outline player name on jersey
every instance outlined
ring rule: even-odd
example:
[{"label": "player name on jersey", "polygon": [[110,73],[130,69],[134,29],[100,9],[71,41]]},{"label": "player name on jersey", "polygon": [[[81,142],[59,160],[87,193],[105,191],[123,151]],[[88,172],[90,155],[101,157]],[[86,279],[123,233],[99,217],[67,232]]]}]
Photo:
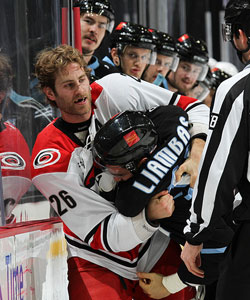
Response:
[{"label": "player name on jersey", "polygon": [[[141,171],[141,175],[145,176],[146,178],[150,180],[151,184],[150,186],[147,186],[143,183],[136,181],[133,183],[133,187],[137,188],[143,192],[148,194],[152,193],[161,179],[166,175],[169,170],[176,162],[183,151],[187,145],[190,139],[190,135],[187,129],[182,126],[178,126],[177,131],[177,136],[172,138],[165,147],[161,148],[158,152],[156,152],[152,159],[149,160],[145,168]],[[180,120],[182,122],[186,122],[185,118],[181,117]],[[187,125],[183,123],[185,126]]]}]

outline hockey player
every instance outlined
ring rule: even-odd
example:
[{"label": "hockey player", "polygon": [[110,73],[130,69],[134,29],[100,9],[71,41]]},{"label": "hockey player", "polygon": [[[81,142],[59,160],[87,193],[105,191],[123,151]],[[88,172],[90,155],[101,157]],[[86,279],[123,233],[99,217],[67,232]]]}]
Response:
[{"label": "hockey player", "polygon": [[[205,134],[208,112],[205,105],[199,103],[194,99],[180,96],[143,81],[139,81],[129,76],[118,74],[111,74],[93,83],[91,93],[83,58],[77,50],[68,45],[62,45],[52,49],[47,49],[40,53],[36,65],[36,73],[43,91],[49,100],[60,109],[62,117],[55,120],[39,134],[32,155],[32,175],[34,184],[50,202],[64,223],[64,229],[68,246],[69,258],[69,289],[72,299],[78,299],[83,295],[88,299],[100,299],[107,295],[108,299],[131,299],[130,293],[132,287],[136,285],[136,270],[140,265],[145,270],[151,270],[163,253],[170,251],[175,252],[168,239],[163,239],[157,225],[148,223],[144,211],[134,218],[127,218],[118,213],[113,204],[97,194],[99,185],[105,186],[106,180],[99,181],[92,159],[91,145],[97,129],[114,114],[126,108],[135,109],[139,107],[144,110],[160,104],[166,105],[171,103],[187,108],[192,125],[192,135]],[[159,200],[160,210],[155,207],[149,207],[148,217],[153,220],[164,214],[168,215],[172,212],[161,207],[166,202],[172,202],[168,194]],[[122,288],[125,281],[128,290]],[[84,280],[84,284],[78,284]]]},{"label": "hockey player", "polygon": [[[171,183],[174,171],[181,162],[185,159],[190,142],[190,136],[188,130],[188,118],[186,113],[178,107],[174,106],[160,106],[153,110],[144,113],[140,112],[125,111],[117,115],[105,124],[96,134],[93,145],[93,154],[95,162],[103,172],[99,175],[109,174],[113,176],[113,180],[119,184],[113,188],[111,184],[109,191],[107,187],[99,192],[103,197],[108,198],[113,202],[120,212],[127,216],[132,216],[136,215],[146,207],[151,196],[161,192],[164,194],[171,190]],[[170,289],[172,293],[176,293],[187,286],[178,279],[177,283],[172,279]],[[183,209],[183,215],[188,216],[188,209],[184,202]],[[152,131],[157,135],[157,140],[152,144]],[[165,288],[165,294],[161,297],[167,297],[170,293]],[[152,125],[149,127],[143,126],[146,121]],[[180,247],[177,246],[176,251],[180,252]],[[181,224],[176,222],[175,225]]]},{"label": "hockey player", "polygon": [[166,78],[171,70],[175,72],[178,66],[179,62],[179,57],[177,56],[177,52],[175,46],[175,41],[169,34],[155,30],[152,30],[153,41],[156,46],[157,56],[155,64],[150,64],[143,74],[142,79],[149,82],[153,83],[164,88],[168,89],[168,84]]},{"label": "hockey player", "polygon": [[174,72],[170,72],[167,78],[168,82],[169,89],[172,91],[176,91],[186,96],[189,91],[196,86],[197,81],[202,81],[205,79],[208,69],[208,51],[205,42],[201,40],[197,40],[193,37],[188,34],[185,34],[177,39],[176,45],[176,49],[178,53],[180,60],[177,70]]},{"label": "hockey player", "polygon": [[111,73],[118,72],[116,68],[110,64],[101,60],[96,56],[94,54],[95,50],[97,50],[101,44],[106,35],[110,34],[113,30],[115,18],[113,9],[109,0],[74,0],[74,7],[80,7],[80,21],[81,25],[82,45],[82,51],[85,60],[88,66],[91,70],[91,82],[104,76]]},{"label": "hockey player", "polygon": [[[128,217],[132,217],[136,215],[148,205],[148,201],[157,193],[166,189],[174,197],[175,203],[175,210],[172,216],[166,219],[158,220],[161,226],[162,232],[169,236],[178,243],[184,245],[185,239],[183,233],[183,229],[189,216],[189,211],[191,202],[192,190],[189,185],[189,177],[183,176],[181,182],[176,183],[175,176],[176,171],[186,158],[190,145],[190,137],[188,131],[188,124],[187,117],[184,111],[173,106],[157,107],[146,114],[153,122],[158,135],[157,146],[154,148],[150,147],[150,139],[146,130],[142,131],[139,120],[136,120],[136,112],[128,112],[118,115],[105,124],[96,134],[93,145],[93,152],[96,163],[105,171],[113,175],[115,181],[120,183],[116,186],[115,196],[113,200],[119,212]],[[230,228],[221,226],[220,231],[214,232],[214,237],[217,241],[208,241],[204,246],[203,254],[204,260],[203,266],[207,271],[206,278],[202,280],[190,273],[182,266],[176,275],[170,281],[166,280],[166,289],[162,286],[162,294],[166,296],[170,290],[173,293],[186,286],[185,283],[190,284],[210,284],[216,281],[218,277],[218,266],[224,256],[224,251],[233,232]],[[153,279],[153,275],[143,274],[144,278]],[[107,198],[107,188],[104,195]],[[148,291],[147,283],[144,287]],[[173,282],[176,290],[173,288]],[[155,295],[155,291],[151,294]]]},{"label": "hockey player", "polygon": [[[233,212],[233,219],[239,226],[227,254],[220,272],[220,277],[218,282],[216,300],[233,299],[248,299],[250,295],[250,285],[248,279],[250,275],[249,258],[250,245],[248,237],[249,227],[249,152],[249,83],[250,78],[249,74],[250,46],[249,38],[250,34],[249,28],[250,20],[250,2],[246,0],[230,0],[227,4],[225,11],[224,38],[233,44],[241,61],[246,65],[244,70],[224,81],[216,91],[214,104],[211,114],[210,128],[199,175],[194,191],[194,199],[191,210],[191,216],[185,229],[187,242],[182,253],[182,258],[190,272],[202,278],[205,274],[200,266],[200,253],[203,243],[209,239],[211,235],[225,220],[225,215]],[[242,203],[233,210],[234,195],[238,190],[242,195]]]},{"label": "hockey player", "polygon": [[111,36],[111,47],[110,54],[112,58],[112,62],[116,65],[120,72],[140,79],[147,66],[155,63],[156,57],[155,46],[153,42],[153,37],[151,32],[148,28],[138,24],[134,24],[129,22],[120,22],[115,29]]}]

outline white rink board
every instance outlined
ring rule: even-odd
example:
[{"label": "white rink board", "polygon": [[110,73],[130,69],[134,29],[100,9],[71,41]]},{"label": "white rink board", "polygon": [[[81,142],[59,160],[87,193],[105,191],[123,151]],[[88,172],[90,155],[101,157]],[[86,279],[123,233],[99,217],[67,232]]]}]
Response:
[{"label": "white rink board", "polygon": [[55,223],[45,227],[43,222],[41,229],[14,235],[0,239],[0,300],[10,300],[14,299],[31,300],[68,300],[67,285],[67,254],[65,241],[61,223]]}]

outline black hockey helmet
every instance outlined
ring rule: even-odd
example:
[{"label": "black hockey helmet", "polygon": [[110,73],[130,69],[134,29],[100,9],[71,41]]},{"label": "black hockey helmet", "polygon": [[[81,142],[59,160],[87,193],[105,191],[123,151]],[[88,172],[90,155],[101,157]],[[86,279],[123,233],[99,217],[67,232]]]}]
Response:
[{"label": "black hockey helmet", "polygon": [[104,167],[107,165],[117,165],[125,168],[132,172],[136,171],[139,162],[143,157],[147,157],[156,147],[158,139],[158,135],[152,121],[142,112],[129,111],[125,111],[118,114],[107,122],[97,133],[94,139],[93,146],[93,156],[96,163],[100,166]]},{"label": "black hockey helmet", "polygon": [[231,77],[232,76],[218,68],[213,68],[211,71],[211,88],[215,90],[216,90],[221,83],[225,80]]},{"label": "black hockey helmet", "polygon": [[207,46],[205,42],[201,40],[197,40],[193,37],[188,34],[183,34],[183,35],[179,37],[176,43],[176,49],[181,59],[186,60],[192,61],[204,64],[208,63],[209,58],[208,53]]},{"label": "black hockey helmet", "polygon": [[[249,51],[250,47],[250,30],[249,26],[250,20],[250,1],[248,0],[230,0],[227,4],[226,6],[224,20],[225,18],[225,24],[222,24],[222,34],[225,41],[230,41],[233,45],[236,50],[237,50],[237,54],[240,60],[242,61],[242,53]],[[241,51],[236,48],[234,44],[233,37],[234,33],[238,38],[239,34],[239,29],[241,29],[245,33],[247,37],[247,41],[248,45],[246,49],[242,50]]]},{"label": "black hockey helmet", "polygon": [[225,41],[232,41],[233,37],[233,34],[237,34],[235,35],[238,36],[238,29],[242,29],[246,34],[248,37],[250,34],[249,24],[250,18],[250,1],[248,0],[230,0],[227,5],[225,11],[225,17],[224,15],[225,24],[222,25],[222,31],[223,37]]},{"label": "black hockey helmet", "polygon": [[178,66],[179,60],[179,56],[178,58],[177,51],[175,45],[176,42],[175,42],[174,38],[167,33],[152,29],[151,32],[152,32],[153,40],[153,41],[156,46],[156,50],[158,54],[161,54],[165,56],[172,57],[173,57],[173,60],[171,64],[170,69],[175,72]]},{"label": "black hockey helmet", "polygon": [[175,46],[175,40],[169,34],[156,30],[152,29],[149,31],[151,31],[153,39],[154,44],[155,43],[157,50],[158,53],[165,55],[173,54],[177,53]]},{"label": "black hockey helmet", "polygon": [[202,40],[196,39],[188,34],[183,34],[183,35],[179,37],[176,43],[176,49],[180,58],[180,60],[187,61],[201,66],[202,68],[198,79],[196,80],[202,81],[204,80],[208,71],[208,64],[207,64],[209,59],[207,46],[205,42]]},{"label": "black hockey helmet", "polygon": [[111,33],[114,27],[115,18],[114,11],[112,7],[110,2],[107,0],[74,0],[74,7],[80,7],[80,12],[83,13],[88,13],[93,14],[93,13],[104,16],[108,18],[109,22],[107,29],[108,32]]},{"label": "black hockey helmet", "polygon": [[120,22],[117,26],[112,34],[110,39],[111,41],[111,48],[118,48],[119,53],[117,54],[121,54],[125,46],[130,45],[140,48],[144,48],[152,50],[156,49],[155,48],[151,31],[148,28],[138,24],[134,24],[127,22]]}]

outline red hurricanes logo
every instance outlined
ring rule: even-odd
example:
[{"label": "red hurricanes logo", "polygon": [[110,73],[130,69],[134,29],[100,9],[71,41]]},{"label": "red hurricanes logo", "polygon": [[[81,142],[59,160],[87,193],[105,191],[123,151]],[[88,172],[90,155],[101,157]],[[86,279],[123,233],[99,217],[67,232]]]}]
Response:
[{"label": "red hurricanes logo", "polygon": [[37,155],[34,160],[33,165],[35,169],[46,167],[54,164],[60,159],[61,155],[59,151],[60,150],[54,149],[43,149],[45,150],[41,150]]},{"label": "red hurricanes logo", "polygon": [[4,169],[20,170],[24,170],[26,166],[26,162],[25,161],[18,153],[14,152],[3,152],[1,153],[0,154],[1,168]]}]

